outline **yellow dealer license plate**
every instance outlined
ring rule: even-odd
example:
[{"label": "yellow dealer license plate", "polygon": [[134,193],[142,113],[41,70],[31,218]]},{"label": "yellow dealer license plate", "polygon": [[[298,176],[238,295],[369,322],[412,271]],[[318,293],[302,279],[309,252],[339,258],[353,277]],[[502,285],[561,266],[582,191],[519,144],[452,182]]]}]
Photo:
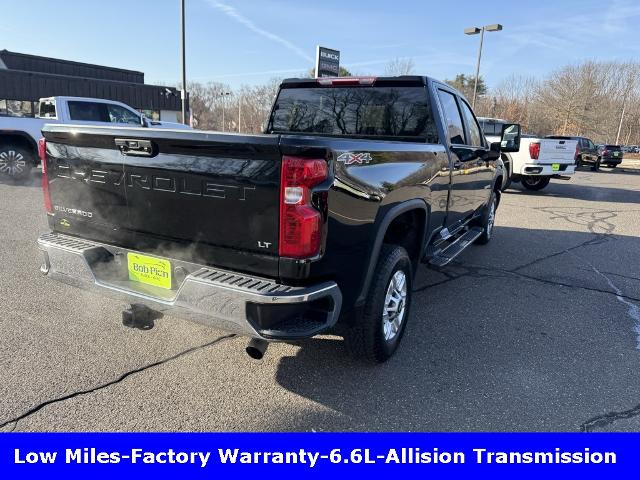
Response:
[{"label": "yellow dealer license plate", "polygon": [[169,261],[164,259],[129,252],[127,255],[129,279],[133,281],[137,281],[142,283],[167,289],[171,289],[171,265]]},{"label": "yellow dealer license plate", "polygon": [[555,163],[557,164],[552,164],[552,171],[559,171],[560,169],[560,164]]}]

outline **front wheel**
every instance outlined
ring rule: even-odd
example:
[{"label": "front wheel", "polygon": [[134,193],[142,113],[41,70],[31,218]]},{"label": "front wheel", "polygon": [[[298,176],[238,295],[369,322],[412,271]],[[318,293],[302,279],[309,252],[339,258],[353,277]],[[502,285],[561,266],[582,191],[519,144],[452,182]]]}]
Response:
[{"label": "front wheel", "polygon": [[481,219],[482,234],[477,238],[476,243],[482,245],[488,243],[492,237],[494,227],[495,217],[497,206],[497,200],[496,193],[492,192],[490,199],[484,209]]},{"label": "front wheel", "polygon": [[521,182],[524,187],[529,190],[536,191],[540,190],[544,188],[549,184],[550,180],[549,176],[527,175],[522,177]]},{"label": "front wheel", "polygon": [[598,158],[595,163],[593,167],[592,166],[592,171],[598,171],[600,169],[601,163],[601,158]]},{"label": "front wheel", "polygon": [[0,147],[0,174],[15,182],[23,182],[29,179],[34,162],[33,154],[29,151],[23,148],[10,145]]},{"label": "front wheel", "polygon": [[412,265],[409,255],[403,247],[395,245],[383,245],[376,267],[362,316],[356,325],[352,326],[345,334],[345,340],[348,348],[354,357],[377,363],[383,362],[390,358],[397,349],[403,336],[409,315],[412,293]]},{"label": "front wheel", "polygon": [[503,184],[501,190],[503,192],[507,190],[510,186],[512,182],[512,173],[511,162],[510,160],[503,157],[504,168],[505,172],[505,179],[503,180]]}]

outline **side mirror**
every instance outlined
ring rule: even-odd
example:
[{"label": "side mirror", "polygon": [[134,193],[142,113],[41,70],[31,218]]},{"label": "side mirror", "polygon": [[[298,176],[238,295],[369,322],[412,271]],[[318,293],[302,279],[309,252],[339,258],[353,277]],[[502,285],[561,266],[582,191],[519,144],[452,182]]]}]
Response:
[{"label": "side mirror", "polygon": [[140,118],[141,127],[146,128],[150,127],[149,126],[149,123],[147,118],[143,115],[141,115]]},{"label": "side mirror", "polygon": [[500,147],[502,152],[518,152],[520,148],[521,132],[521,128],[519,124],[504,124],[502,128]]}]

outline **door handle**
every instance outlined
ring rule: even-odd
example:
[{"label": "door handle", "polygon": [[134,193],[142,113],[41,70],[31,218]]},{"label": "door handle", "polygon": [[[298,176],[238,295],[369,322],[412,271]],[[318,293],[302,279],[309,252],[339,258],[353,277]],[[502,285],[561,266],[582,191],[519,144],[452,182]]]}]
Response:
[{"label": "door handle", "polygon": [[151,140],[135,139],[120,139],[116,138],[115,143],[123,155],[144,156],[153,156],[154,152],[153,146]]}]

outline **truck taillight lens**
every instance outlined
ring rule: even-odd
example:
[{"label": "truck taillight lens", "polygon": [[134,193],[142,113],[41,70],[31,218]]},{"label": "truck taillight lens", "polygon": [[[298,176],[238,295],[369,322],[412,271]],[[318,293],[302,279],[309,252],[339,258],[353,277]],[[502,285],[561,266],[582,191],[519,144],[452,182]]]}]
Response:
[{"label": "truck taillight lens", "polygon": [[540,150],[540,143],[538,142],[533,142],[529,144],[529,148],[530,158],[536,160],[539,158]]},{"label": "truck taillight lens", "polygon": [[574,159],[577,159],[581,152],[581,149],[579,143],[578,145],[577,143],[576,148]]},{"label": "truck taillight lens", "polygon": [[308,258],[319,254],[321,240],[322,218],[321,213],[311,204],[311,188],[327,179],[328,173],[327,162],[323,159],[310,159],[288,156],[283,156],[281,175],[280,224],[279,255],[284,257],[297,258]]},{"label": "truck taillight lens", "polygon": [[50,194],[46,160],[46,138],[41,138],[38,142],[38,154],[41,161],[42,171],[42,187],[44,198],[44,203],[45,209],[48,214],[52,214],[54,213]]}]

